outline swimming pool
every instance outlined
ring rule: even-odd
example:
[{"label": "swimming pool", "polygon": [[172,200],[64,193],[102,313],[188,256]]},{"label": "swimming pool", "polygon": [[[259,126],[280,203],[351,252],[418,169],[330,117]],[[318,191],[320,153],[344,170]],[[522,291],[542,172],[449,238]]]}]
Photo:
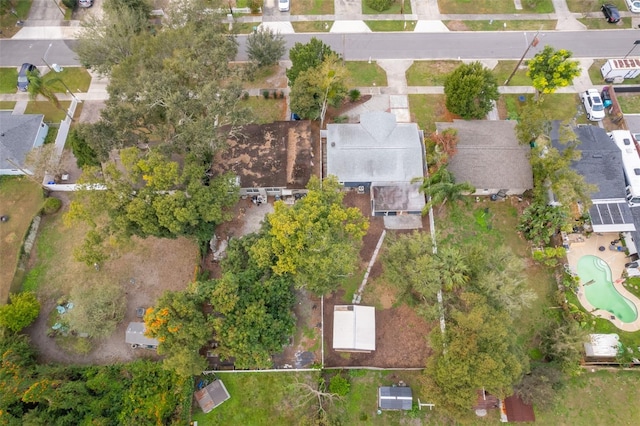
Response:
[{"label": "swimming pool", "polygon": [[611,270],[606,262],[597,256],[591,255],[584,255],[578,262],[577,271],[584,288],[586,298],[592,306],[608,311],[618,319],[624,323],[630,323],[634,321],[638,318],[638,311],[635,304],[620,294],[613,285]]}]

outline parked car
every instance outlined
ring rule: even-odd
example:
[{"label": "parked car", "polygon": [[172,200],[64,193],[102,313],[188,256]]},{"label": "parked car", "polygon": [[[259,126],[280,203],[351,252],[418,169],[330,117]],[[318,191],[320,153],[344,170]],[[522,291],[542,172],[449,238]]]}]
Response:
[{"label": "parked car", "polygon": [[18,90],[25,92],[27,91],[29,83],[29,79],[28,72],[32,72],[37,69],[33,64],[27,63],[23,63],[19,71],[17,81],[17,86]]},{"label": "parked car", "polygon": [[278,0],[278,5],[279,11],[284,12],[288,12],[290,9],[290,0]]},{"label": "parked car", "polygon": [[640,0],[626,0],[627,5],[630,11],[634,13],[640,13]]},{"label": "parked car", "polygon": [[611,4],[602,4],[601,9],[605,18],[606,18],[609,23],[618,23],[620,20],[620,15],[618,10],[616,6]]},{"label": "parked car", "polygon": [[599,93],[597,89],[590,89],[586,91],[581,93],[581,97],[583,105],[585,109],[587,118],[592,121],[601,121],[605,116],[604,105]]},{"label": "parked car", "polygon": [[78,2],[78,6],[82,8],[88,8],[92,6],[93,4],[93,0],[79,0]]}]

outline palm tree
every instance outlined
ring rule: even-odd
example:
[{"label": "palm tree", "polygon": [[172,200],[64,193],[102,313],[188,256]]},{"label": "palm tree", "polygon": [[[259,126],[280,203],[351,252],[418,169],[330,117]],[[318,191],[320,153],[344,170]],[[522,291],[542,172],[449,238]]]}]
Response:
[{"label": "palm tree", "polygon": [[59,109],[65,112],[65,113],[72,122],[74,118],[69,115],[68,111],[63,108],[54,90],[54,83],[60,82],[64,84],[61,79],[57,77],[51,78],[46,78],[42,77],[37,69],[27,73],[29,81],[29,84],[27,89],[31,99],[35,100],[40,94],[51,102]]},{"label": "palm tree", "polygon": [[454,247],[446,247],[438,251],[435,256],[436,270],[438,271],[442,288],[446,291],[451,291],[464,285],[469,282],[470,278],[471,269],[465,259],[465,257],[460,250]]},{"label": "palm tree", "polygon": [[456,183],[453,175],[445,166],[441,166],[436,172],[429,176],[422,178],[420,191],[428,197],[428,201],[423,210],[424,215],[435,205],[443,206],[448,201],[455,202],[460,201],[469,202],[464,194],[475,192],[475,188],[467,182],[461,183]]}]

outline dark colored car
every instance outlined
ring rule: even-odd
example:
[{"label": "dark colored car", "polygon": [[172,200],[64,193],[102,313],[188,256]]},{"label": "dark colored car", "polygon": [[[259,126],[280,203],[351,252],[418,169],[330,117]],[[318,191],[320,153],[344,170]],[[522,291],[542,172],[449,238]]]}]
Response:
[{"label": "dark colored car", "polygon": [[26,92],[29,84],[29,79],[27,73],[32,72],[37,69],[33,64],[27,63],[23,63],[18,74],[17,83],[17,88],[21,91]]},{"label": "dark colored car", "polygon": [[606,18],[609,23],[616,23],[620,21],[620,14],[616,6],[611,4],[602,4],[601,9],[605,18]]}]

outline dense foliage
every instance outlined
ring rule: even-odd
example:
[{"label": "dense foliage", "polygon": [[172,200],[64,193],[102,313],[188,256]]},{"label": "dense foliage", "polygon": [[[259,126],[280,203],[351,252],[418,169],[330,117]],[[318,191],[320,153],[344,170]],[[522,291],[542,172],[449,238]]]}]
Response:
[{"label": "dense foliage", "polygon": [[65,314],[64,318],[71,330],[86,333],[90,336],[98,338],[110,336],[115,330],[118,324],[124,320],[126,305],[126,297],[124,289],[120,283],[112,282],[98,286],[91,282],[86,286],[75,286],[70,293],[70,299],[75,306]]},{"label": "dense foliage", "polygon": [[271,28],[263,27],[261,29],[250,34],[247,39],[247,53],[250,60],[256,63],[259,67],[270,66],[276,64],[286,52],[284,37],[279,33],[274,32]]},{"label": "dense foliage", "polygon": [[497,82],[491,70],[487,69],[479,62],[475,62],[468,64],[462,64],[446,77],[444,84],[444,90],[446,97],[446,106],[449,111],[466,119],[480,119],[485,117],[487,113],[493,109],[494,102],[498,99],[499,95]]},{"label": "dense foliage", "polygon": [[21,292],[23,293],[10,294],[9,303],[0,307],[0,327],[4,327],[13,332],[18,332],[32,323],[38,316],[40,308],[40,304],[37,299],[35,293],[31,292]]},{"label": "dense foliage", "polygon": [[[379,12],[382,12],[389,9],[393,3],[395,1],[393,0],[366,0],[366,3],[370,8]],[[401,1],[405,1],[403,0],[398,0]]]},{"label": "dense foliage", "polygon": [[289,86],[293,87],[299,75],[308,69],[317,68],[328,57],[332,55],[338,56],[338,54],[320,40],[314,37],[306,44],[297,42],[289,51],[289,57],[292,63],[292,67],[287,69],[286,74],[289,81]]},{"label": "dense foliage", "polygon": [[360,244],[368,228],[368,221],[357,208],[345,208],[342,202],[344,195],[335,177],[330,177],[321,182],[316,178],[312,178],[308,186],[309,190],[308,195],[291,207],[279,201],[275,205],[275,211],[267,216],[265,234],[251,249],[251,253],[260,267],[271,267],[276,275],[291,274],[297,288],[304,288],[319,295],[336,290],[346,277],[353,273],[357,267],[357,261]]},{"label": "dense foliage", "polygon": [[34,352],[25,336],[0,337],[0,424],[47,424],[68,425],[89,424],[110,425],[135,424],[186,425],[190,416],[189,408],[192,397],[193,383],[191,378],[183,378],[163,369],[157,364],[146,361],[138,361],[125,365],[91,366],[85,367],[36,364]]},{"label": "dense foliage", "polygon": [[532,79],[532,84],[539,94],[543,94],[554,93],[559,88],[571,85],[574,78],[580,75],[581,70],[578,62],[570,59],[573,53],[564,49],[557,50],[552,47],[547,45],[544,49],[527,62],[528,69],[527,76]]}]

